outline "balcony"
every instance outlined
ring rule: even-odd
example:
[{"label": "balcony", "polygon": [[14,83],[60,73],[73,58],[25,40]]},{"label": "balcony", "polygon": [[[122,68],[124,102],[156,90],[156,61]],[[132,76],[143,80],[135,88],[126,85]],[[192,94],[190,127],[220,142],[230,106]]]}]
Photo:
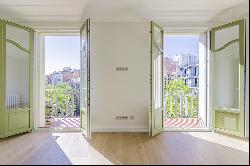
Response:
[{"label": "balcony", "polygon": [[54,89],[46,89],[45,112],[45,127],[48,128],[79,128],[80,126],[80,110],[79,105],[80,107],[79,100],[79,93],[73,92],[66,93],[64,92],[59,92]]},{"label": "balcony", "polygon": [[192,92],[186,94],[181,91],[176,91],[176,93],[167,93],[165,96],[165,120],[164,124],[166,128],[184,128],[182,129],[191,128],[204,128],[204,126],[203,122],[199,116],[199,94],[192,91]]}]

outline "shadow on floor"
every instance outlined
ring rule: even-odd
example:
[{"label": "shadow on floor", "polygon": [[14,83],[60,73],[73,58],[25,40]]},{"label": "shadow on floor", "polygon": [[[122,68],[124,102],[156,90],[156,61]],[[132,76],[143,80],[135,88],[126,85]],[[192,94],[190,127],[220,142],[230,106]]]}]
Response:
[{"label": "shadow on floor", "polygon": [[31,164],[40,165],[49,165],[53,164],[60,165],[71,165],[72,163],[65,154],[55,140],[58,139],[58,138],[51,135],[51,133],[39,133],[39,137],[36,133],[29,133],[16,136],[14,136],[0,141],[0,164],[13,165],[33,165]]}]

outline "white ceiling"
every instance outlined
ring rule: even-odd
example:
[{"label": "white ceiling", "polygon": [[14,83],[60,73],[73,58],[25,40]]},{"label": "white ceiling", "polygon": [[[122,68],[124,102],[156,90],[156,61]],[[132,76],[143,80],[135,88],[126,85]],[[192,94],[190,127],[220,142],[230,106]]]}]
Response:
[{"label": "white ceiling", "polygon": [[39,29],[53,28],[64,29],[78,29],[84,19],[89,18],[93,21],[131,21],[152,20],[163,26],[176,27],[207,27],[226,22],[239,17],[244,14],[249,13],[249,0],[0,0],[0,18],[24,24]]}]

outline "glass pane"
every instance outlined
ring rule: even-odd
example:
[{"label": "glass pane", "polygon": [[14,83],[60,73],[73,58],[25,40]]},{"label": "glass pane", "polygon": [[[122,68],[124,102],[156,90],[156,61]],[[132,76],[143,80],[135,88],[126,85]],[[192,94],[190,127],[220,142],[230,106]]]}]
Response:
[{"label": "glass pane", "polygon": [[29,50],[29,39],[30,35],[29,32],[23,29],[15,27],[8,25],[6,25],[6,38],[16,42],[23,47],[28,50]]},{"label": "glass pane", "polygon": [[7,42],[6,45],[6,96],[6,103],[7,109],[13,109],[20,108],[29,107],[29,79],[30,81],[29,74],[29,54],[21,50],[17,47],[12,44]]},{"label": "glass pane", "polygon": [[154,59],[153,65],[154,69],[153,78],[153,85],[154,91],[153,89],[154,95],[153,93],[154,101],[154,107],[155,109],[160,108],[163,106],[162,95],[163,84],[162,77],[163,76],[162,73],[163,73],[162,68],[162,53],[161,53],[156,49],[152,49],[154,50],[153,55],[155,56]]},{"label": "glass pane", "polygon": [[162,33],[163,33],[158,27],[154,26],[154,40],[153,38],[154,42],[160,50],[163,50],[163,40],[162,35],[163,37]]},{"label": "glass pane", "polygon": [[86,28],[88,27],[85,26],[81,33],[82,33],[81,36],[81,50],[83,50],[86,44],[87,40],[87,35]]},{"label": "glass pane", "polygon": [[222,47],[227,44],[227,43],[236,39],[239,39],[239,25],[234,25],[236,26],[233,26],[219,30],[215,32],[215,48],[216,50]]},{"label": "glass pane", "polygon": [[87,108],[87,42],[86,33],[85,31],[87,30],[84,30],[81,38],[81,77],[80,75],[81,83],[81,107],[85,109],[86,112]]},{"label": "glass pane", "polygon": [[215,53],[215,64],[214,68],[215,72],[215,81],[215,105],[218,107],[226,108],[239,109],[239,42],[236,42],[222,50]]}]

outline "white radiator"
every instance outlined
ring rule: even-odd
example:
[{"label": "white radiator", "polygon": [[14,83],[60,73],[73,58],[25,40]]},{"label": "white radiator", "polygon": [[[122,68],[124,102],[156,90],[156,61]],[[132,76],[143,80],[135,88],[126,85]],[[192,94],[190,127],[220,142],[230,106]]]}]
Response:
[{"label": "white radiator", "polygon": [[6,103],[7,109],[15,109],[20,107],[20,95],[8,95],[7,98],[6,102],[8,103]]}]

